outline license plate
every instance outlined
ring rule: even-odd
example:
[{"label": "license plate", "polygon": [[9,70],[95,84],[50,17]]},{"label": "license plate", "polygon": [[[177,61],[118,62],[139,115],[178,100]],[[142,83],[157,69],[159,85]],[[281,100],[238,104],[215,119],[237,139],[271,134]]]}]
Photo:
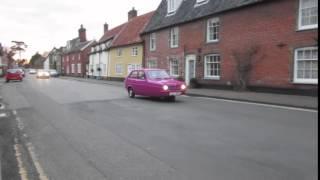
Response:
[{"label": "license plate", "polygon": [[179,92],[172,92],[168,94],[171,96],[179,96],[183,93]]}]

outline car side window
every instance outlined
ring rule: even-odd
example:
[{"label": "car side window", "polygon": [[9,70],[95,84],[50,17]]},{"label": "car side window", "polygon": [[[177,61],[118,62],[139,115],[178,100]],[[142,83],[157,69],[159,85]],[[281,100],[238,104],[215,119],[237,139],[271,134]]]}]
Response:
[{"label": "car side window", "polygon": [[145,80],[145,78],[146,80],[144,71],[139,71],[138,75],[138,79],[143,80]]},{"label": "car side window", "polygon": [[130,75],[129,78],[136,79],[138,78],[138,72],[137,71],[133,71]]}]

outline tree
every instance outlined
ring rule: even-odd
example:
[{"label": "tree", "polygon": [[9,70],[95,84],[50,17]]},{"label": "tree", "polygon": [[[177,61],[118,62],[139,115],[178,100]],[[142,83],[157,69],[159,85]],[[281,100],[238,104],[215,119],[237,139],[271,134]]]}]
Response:
[{"label": "tree", "polygon": [[259,53],[261,47],[255,44],[253,44],[240,50],[234,50],[232,54],[234,62],[235,62],[235,79],[234,86],[236,90],[243,91],[247,90],[248,84],[248,82],[250,79],[251,72],[257,62],[263,58],[261,57],[257,57]]},{"label": "tree", "polygon": [[36,61],[37,61],[41,58],[43,57],[37,52],[37,53],[32,56],[29,63],[30,66],[33,67],[36,65]]}]

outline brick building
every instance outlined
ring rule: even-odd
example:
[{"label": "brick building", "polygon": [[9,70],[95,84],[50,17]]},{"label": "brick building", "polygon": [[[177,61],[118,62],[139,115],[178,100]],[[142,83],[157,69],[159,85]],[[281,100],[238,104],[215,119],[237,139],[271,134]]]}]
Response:
[{"label": "brick building", "polygon": [[90,48],[94,41],[88,41],[86,37],[86,29],[85,29],[82,24],[81,26],[78,32],[79,32],[78,37],[71,40],[67,42],[67,44],[63,51],[62,58],[62,74],[69,76],[82,77],[86,76],[87,72],[87,66],[89,62],[89,58],[88,55],[90,51]]},{"label": "brick building", "polygon": [[144,66],[147,67],[167,69],[172,76],[181,76],[188,84],[190,79],[196,78],[199,83],[204,86],[227,87],[232,88],[236,83],[237,71],[237,58],[254,51],[251,57],[253,66],[248,78],[249,87],[253,89],[267,89],[300,92],[316,92],[318,88],[318,5],[317,0],[185,0],[163,0],[142,35],[146,45]]}]

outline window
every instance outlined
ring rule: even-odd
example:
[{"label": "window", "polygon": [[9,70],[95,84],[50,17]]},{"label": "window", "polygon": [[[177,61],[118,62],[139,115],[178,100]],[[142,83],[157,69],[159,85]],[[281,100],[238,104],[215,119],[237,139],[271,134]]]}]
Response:
[{"label": "window", "polygon": [[219,18],[214,18],[209,20],[208,19],[207,28],[207,42],[215,42],[219,41],[219,31],[220,25]]},{"label": "window", "polygon": [[123,52],[121,48],[118,48],[117,51],[117,56],[120,57],[121,57]]},{"label": "window", "polygon": [[82,73],[81,64],[82,63],[78,63],[78,65],[77,69],[79,74]]},{"label": "window", "polygon": [[318,84],[318,47],[306,47],[308,48],[303,48],[295,50],[295,59],[294,78],[294,82],[297,83],[316,84]]},{"label": "window", "polygon": [[170,30],[170,47],[172,48],[176,48],[180,45],[178,44],[179,38],[179,28],[177,27],[173,28]]},{"label": "window", "polygon": [[300,0],[299,15],[299,28],[300,30],[317,28],[318,26],[318,0]]},{"label": "window", "polygon": [[138,71],[134,71],[130,74],[130,78],[136,78],[134,79],[138,78]]},{"label": "window", "polygon": [[150,36],[150,51],[155,51],[156,49],[156,33],[152,33]]},{"label": "window", "polygon": [[116,64],[115,68],[116,74],[123,74],[123,65],[121,64]]},{"label": "window", "polygon": [[147,67],[151,69],[153,69],[157,68],[157,61],[155,60],[149,60],[147,63]]},{"label": "window", "polygon": [[173,59],[171,60],[170,61],[170,75],[173,76],[179,76],[179,61],[177,59]]},{"label": "window", "polygon": [[128,73],[129,75],[132,71],[136,70],[140,70],[142,66],[140,65],[142,64],[128,64]]},{"label": "window", "polygon": [[107,69],[107,65],[106,64],[102,64],[102,74],[106,75]]},{"label": "window", "polygon": [[132,56],[138,56],[138,47],[133,47],[132,50]]},{"label": "window", "polygon": [[213,55],[209,55],[205,56],[205,78],[208,79],[220,79],[221,73],[220,55],[216,54],[211,54]]},{"label": "window", "polygon": [[71,67],[71,73],[74,74],[75,72],[75,64],[72,64]]},{"label": "window", "polygon": [[145,80],[145,75],[144,71],[139,71],[138,74],[138,79]]},{"label": "window", "polygon": [[167,0],[167,14],[168,16],[173,15],[174,15],[176,11],[179,7],[183,1],[184,0]]}]

